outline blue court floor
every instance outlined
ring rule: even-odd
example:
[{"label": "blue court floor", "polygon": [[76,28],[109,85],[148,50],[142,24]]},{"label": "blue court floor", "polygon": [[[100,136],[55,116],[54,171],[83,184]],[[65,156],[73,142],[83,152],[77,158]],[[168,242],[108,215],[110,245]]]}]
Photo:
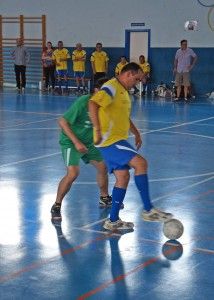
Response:
[{"label": "blue court floor", "polygon": [[[95,171],[91,165],[81,165],[81,174],[64,201],[62,211],[63,219],[61,225],[55,226],[51,223],[50,209],[55,200],[58,183],[65,171],[58,143],[59,130],[56,119],[74,102],[76,98],[43,95],[26,91],[24,95],[17,94],[11,90],[0,93],[0,238],[0,300],[46,300],[50,299],[63,300],[90,299],[103,300],[130,299],[175,300],[179,299],[204,300],[214,299],[214,121],[214,103],[206,98],[197,98],[187,104],[182,102],[176,103],[163,99],[133,99],[132,119],[141,131],[143,138],[143,146],[140,152],[149,162],[150,193],[155,206],[170,212],[184,224],[185,231],[177,243],[167,241],[162,232],[162,223],[144,222],[141,217],[142,205],[132,177],[125,199],[125,206],[120,215],[123,220],[135,222],[134,232],[124,234],[107,232],[102,228],[102,224],[109,213],[109,209],[100,209],[98,205],[99,193],[96,185]],[[115,179],[110,176],[110,193]],[[134,142],[131,135],[130,142]]]}]

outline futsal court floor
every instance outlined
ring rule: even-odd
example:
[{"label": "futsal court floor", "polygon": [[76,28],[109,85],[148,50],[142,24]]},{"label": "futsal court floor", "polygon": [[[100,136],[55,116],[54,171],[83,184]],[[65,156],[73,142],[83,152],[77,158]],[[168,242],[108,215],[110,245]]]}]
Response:
[{"label": "futsal court floor", "polygon": [[[58,183],[65,171],[58,142],[59,131],[57,120],[75,100],[75,97],[51,96],[26,91],[23,95],[8,90],[0,93],[0,242],[0,300],[72,300],[76,299],[117,300],[139,299],[166,300],[188,299],[195,300],[209,300],[214,299],[214,181],[214,102],[206,98],[197,98],[190,103],[174,103],[166,99],[133,98],[132,119],[141,131],[143,138],[143,146],[140,152],[148,161],[151,197],[155,206],[170,212],[184,224],[185,231],[177,243],[168,243],[162,232],[162,223],[144,222],[141,217],[142,205],[133,181],[133,172],[124,202],[125,208],[119,213],[123,220],[135,222],[134,232],[124,234],[107,232],[102,228],[102,224],[109,214],[109,209],[100,209],[98,205],[99,194],[95,178],[95,171],[92,166],[81,164],[81,174],[64,201],[62,211],[63,221],[55,226],[51,223],[50,209],[55,200]],[[109,193],[113,187],[114,177],[110,176]],[[135,140],[130,135],[130,143]]]}]

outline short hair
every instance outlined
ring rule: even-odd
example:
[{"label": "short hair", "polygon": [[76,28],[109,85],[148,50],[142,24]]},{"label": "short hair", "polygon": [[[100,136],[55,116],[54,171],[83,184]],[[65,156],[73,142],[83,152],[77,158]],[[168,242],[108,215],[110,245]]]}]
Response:
[{"label": "short hair", "polygon": [[122,69],[120,74],[122,74],[126,72],[130,71],[134,73],[137,73],[140,69],[141,71],[141,69],[140,65],[134,62],[129,62],[131,63],[126,64]]},{"label": "short hair", "polygon": [[63,44],[63,41],[58,41],[58,45],[59,43]]},{"label": "short hair", "polygon": [[94,85],[94,88],[100,89],[103,84],[109,80],[107,77],[101,77],[103,78],[99,78]]},{"label": "short hair", "polygon": [[97,46],[101,46],[102,48],[102,43],[101,42],[97,42],[96,44],[96,48]]},{"label": "short hair", "polygon": [[145,56],[144,55],[140,55],[139,58],[139,59],[144,58],[145,60]]},{"label": "short hair", "polygon": [[185,39],[181,40],[180,44],[185,43],[183,42],[187,43],[187,41],[188,40]]}]

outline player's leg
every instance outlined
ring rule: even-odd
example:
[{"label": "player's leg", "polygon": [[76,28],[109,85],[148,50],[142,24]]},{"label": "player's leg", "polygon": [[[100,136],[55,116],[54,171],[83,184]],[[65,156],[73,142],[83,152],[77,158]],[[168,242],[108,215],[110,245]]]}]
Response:
[{"label": "player's leg", "polygon": [[125,197],[126,191],[130,177],[128,169],[125,169],[121,170],[114,170],[114,174],[116,179],[116,182],[112,192],[112,206],[110,214],[110,219],[106,220],[103,227],[108,230],[132,230],[134,226],[135,225],[131,222],[127,222],[123,221],[119,218],[119,212],[122,204]]},{"label": "player's leg", "polygon": [[177,72],[175,78],[176,94],[176,98],[174,99],[175,101],[179,99],[180,98],[181,90],[181,86],[182,74],[181,74]]},{"label": "player's leg", "polygon": [[50,67],[50,74],[51,82],[52,90],[54,90],[55,86],[55,68],[54,67]]},{"label": "player's leg", "polygon": [[109,196],[108,189],[108,178],[107,169],[105,164],[104,161],[100,161],[92,160],[89,162],[95,167],[97,171],[97,175],[96,179],[100,190],[100,196],[99,203],[100,207],[104,208],[105,207],[110,207],[112,203],[112,198],[113,197]]},{"label": "player's leg", "polygon": [[78,176],[79,174],[79,162],[82,155],[82,154],[75,149],[75,147],[74,147],[66,149],[62,148],[62,153],[64,161],[67,167],[67,171],[66,175],[62,178],[58,186],[56,198],[55,202],[51,209],[52,219],[61,219],[61,205],[63,200],[65,196],[71,188],[72,184]]},{"label": "player's leg", "polygon": [[50,68],[46,67],[43,69],[43,71],[45,79],[45,86],[44,90],[47,90],[48,89],[49,77],[49,70],[48,69]]},{"label": "player's leg", "polygon": [[63,78],[64,78],[65,88],[67,94],[68,92],[68,74],[67,70],[65,70]]},{"label": "player's leg", "polygon": [[190,86],[190,79],[189,72],[185,72],[183,75],[183,79],[184,91],[184,100],[187,101],[188,101],[188,94]]},{"label": "player's leg", "polygon": [[16,65],[14,65],[14,69],[16,78],[16,86],[19,91],[20,89],[20,66]]},{"label": "player's leg", "polygon": [[26,66],[21,66],[21,74],[22,88],[24,91],[26,84]]},{"label": "player's leg", "polygon": [[130,160],[129,165],[129,166],[135,170],[134,178],[136,186],[139,192],[144,206],[144,210],[142,215],[144,220],[149,221],[163,221],[172,217],[172,214],[168,213],[166,213],[155,208],[153,206],[150,199],[149,190],[149,186],[147,172],[147,162],[142,156],[138,155],[136,155]]},{"label": "player's leg", "polygon": [[86,89],[85,80],[85,73],[84,72],[80,72],[83,73],[81,75],[81,79],[80,77],[83,90],[83,93],[86,93]]}]

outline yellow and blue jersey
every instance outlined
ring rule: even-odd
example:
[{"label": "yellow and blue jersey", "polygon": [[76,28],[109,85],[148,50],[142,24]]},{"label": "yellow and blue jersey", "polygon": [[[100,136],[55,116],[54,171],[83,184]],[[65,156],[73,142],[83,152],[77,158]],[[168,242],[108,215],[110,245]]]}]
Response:
[{"label": "yellow and blue jersey", "polygon": [[144,73],[150,73],[150,64],[147,62],[146,62],[142,64],[139,64],[141,68]]},{"label": "yellow and blue jersey", "polygon": [[56,70],[67,70],[67,60],[65,61],[61,61],[61,59],[66,59],[70,58],[70,56],[69,51],[65,48],[61,48],[63,49],[56,49],[53,53],[52,59],[53,57],[53,59],[56,63]]},{"label": "yellow and blue jersey", "polygon": [[116,76],[120,74],[123,67],[129,63],[127,62],[124,64],[122,64],[121,62],[117,64],[115,70],[115,74]]},{"label": "yellow and blue jersey", "polygon": [[94,51],[91,56],[90,61],[94,63],[96,73],[97,72],[106,72],[106,64],[109,60],[107,53],[103,51]]},{"label": "yellow and blue jersey", "polygon": [[113,78],[105,83],[102,87],[100,91],[93,95],[90,101],[96,102],[99,106],[99,119],[103,141],[97,146],[101,147],[105,147],[110,145],[120,140],[126,140],[128,137],[130,126],[130,122],[131,102],[130,97],[128,92],[116,78]]},{"label": "yellow and blue jersey", "polygon": [[[74,50],[72,54],[73,67],[73,71],[76,72],[84,72],[85,70],[85,64],[86,54],[85,50]],[[85,60],[76,61],[74,60],[77,59],[83,59]]]}]

